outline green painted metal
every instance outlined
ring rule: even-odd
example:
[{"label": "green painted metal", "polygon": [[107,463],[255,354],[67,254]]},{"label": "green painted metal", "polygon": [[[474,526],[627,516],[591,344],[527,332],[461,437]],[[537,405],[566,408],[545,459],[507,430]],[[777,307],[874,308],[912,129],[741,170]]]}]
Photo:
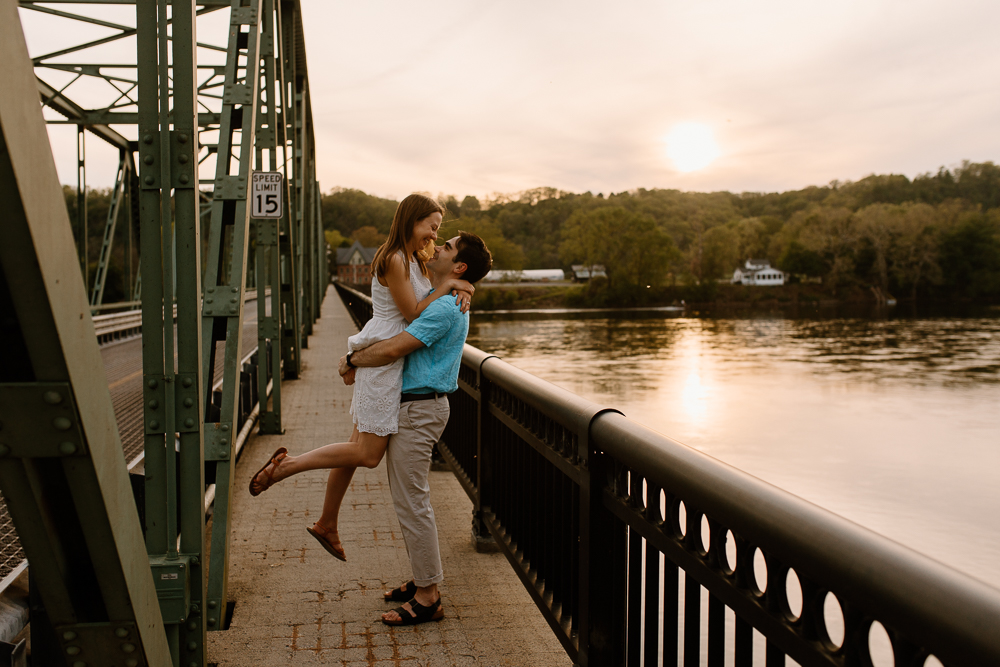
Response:
[{"label": "green painted metal", "polygon": [[57,175],[37,97],[37,88],[15,4],[0,3],[0,90],[0,197],[4,202],[4,223],[0,227],[0,310],[9,315],[0,330],[4,353],[0,361],[0,486],[31,565],[33,583],[45,606],[49,636],[33,641],[41,654],[44,641],[57,664],[118,664],[167,666],[171,662],[156,595],[141,546],[142,536],[98,348],[64,199]]},{"label": "green painted metal", "polygon": [[[146,271],[142,284],[146,502],[146,545],[174,662],[180,664],[182,649],[184,662],[205,665],[204,496],[203,398],[200,302],[201,231],[199,210],[195,46],[195,7],[193,1],[174,0],[170,5],[172,20],[168,39],[167,0],[140,0],[137,4],[140,195],[141,255]],[[178,306],[176,321],[176,357],[174,349],[175,323],[170,313],[175,299]]]},{"label": "green painted metal", "polygon": [[[280,315],[281,274],[278,243],[281,220],[257,219],[255,223],[256,282],[258,289],[258,396],[267,397],[267,381],[272,380],[272,400],[270,406],[265,398],[261,398],[259,415],[260,433],[283,434],[281,422],[281,338]],[[258,118],[256,141],[256,159],[259,166],[264,165],[264,151],[267,151],[267,169],[275,172],[279,167],[278,152],[280,138],[285,134],[278,129],[279,110],[276,104],[277,94],[281,86],[277,78],[281,70],[278,25],[273,0],[265,0],[262,21],[262,39],[261,48],[263,84],[265,103],[264,112]],[[287,179],[282,183],[283,195],[287,201]],[[283,139],[280,146],[283,155],[288,151]]]},{"label": "green painted metal", "polygon": [[93,307],[102,305],[107,275],[120,206],[126,195],[131,177],[131,163],[130,154],[125,151],[120,151],[119,165],[114,186],[111,193],[111,199],[97,269],[95,273],[91,294],[90,304]]},{"label": "green painted metal", "polygon": [[282,56],[281,91],[280,101],[282,105],[279,134],[286,147],[285,160],[286,187],[288,195],[279,238],[279,249],[281,260],[281,291],[280,295],[281,335],[281,355],[284,377],[288,379],[298,379],[301,368],[301,352],[302,348],[300,318],[301,310],[298,298],[300,287],[301,273],[296,260],[300,235],[297,223],[298,202],[294,183],[300,173],[299,156],[301,152],[301,141],[296,129],[296,102],[298,86],[298,60],[294,50],[300,36],[300,18],[295,4],[282,2],[280,6],[279,23]]},{"label": "green painted metal", "polygon": [[221,629],[228,598],[228,557],[234,465],[232,453],[238,426],[238,395],[242,356],[243,302],[250,223],[247,195],[252,168],[259,101],[262,0],[233,0],[223,94],[215,183],[209,232],[209,247],[204,282],[203,329],[204,390],[206,398],[210,397],[218,344],[225,343],[221,402],[218,415],[210,415],[206,404],[205,459],[214,469],[216,489],[207,595],[208,629]]},{"label": "green painted metal", "polygon": [[[73,124],[117,147],[123,156],[106,228],[93,299],[100,304],[118,216],[123,203],[139,226],[124,237],[129,245],[137,232],[140,259],[132,272],[130,246],[125,269],[143,313],[143,398],[147,579],[152,579],[161,612],[161,635],[175,665],[205,665],[205,629],[221,629],[228,600],[226,585],[235,440],[238,423],[244,288],[250,283],[258,288],[259,395],[266,398],[268,382],[273,385],[271,405],[261,405],[260,431],[281,433],[281,382],[298,377],[305,337],[318,314],[321,290],[316,281],[321,232],[300,2],[271,0],[92,0],[63,11],[61,0],[38,5],[22,0],[20,7],[111,30],[111,35],[35,57],[35,88],[44,105],[65,118],[48,122]],[[250,221],[246,191],[253,169],[284,172],[285,216],[279,221]],[[71,53],[83,62],[87,48],[137,36],[136,63],[68,62]],[[197,41],[195,16],[229,7],[230,27],[226,48]],[[73,101],[71,83],[82,78],[102,80],[119,91],[101,107],[89,110]],[[87,4],[135,5],[136,22],[84,15]],[[204,497],[206,472],[216,479],[211,551],[205,543]],[[198,65],[197,47],[226,52],[226,65]],[[48,71],[72,73],[72,82],[57,89],[42,79]],[[137,141],[129,141],[108,125],[137,124]],[[95,651],[102,650],[97,628],[77,634]],[[198,166],[215,155],[215,178],[199,179]],[[213,405],[211,388],[221,379],[221,409]],[[213,377],[216,354],[224,354],[221,378]],[[252,234],[254,253],[247,254]]]}]

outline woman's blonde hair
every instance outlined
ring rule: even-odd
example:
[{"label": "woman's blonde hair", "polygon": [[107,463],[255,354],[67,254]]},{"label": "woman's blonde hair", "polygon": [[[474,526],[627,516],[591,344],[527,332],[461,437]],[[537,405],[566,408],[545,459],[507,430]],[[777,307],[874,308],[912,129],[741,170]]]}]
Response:
[{"label": "woman's blonde hair", "polygon": [[[401,251],[405,251],[406,242],[412,237],[414,225],[420,221],[436,212],[444,215],[445,211],[444,207],[429,197],[419,194],[411,194],[402,200],[396,210],[389,233],[388,238],[377,251],[371,266],[371,274],[375,276],[384,275],[388,268],[391,257]],[[415,254],[415,258],[418,262],[422,274],[427,277],[426,263],[430,255],[420,248]],[[410,257],[404,263],[407,277],[409,277],[409,263]]]}]

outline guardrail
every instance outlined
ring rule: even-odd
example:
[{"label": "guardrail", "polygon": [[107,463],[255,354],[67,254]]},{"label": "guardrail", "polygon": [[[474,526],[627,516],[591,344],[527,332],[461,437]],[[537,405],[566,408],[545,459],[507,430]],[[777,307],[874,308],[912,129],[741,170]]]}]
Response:
[{"label": "guardrail", "polygon": [[[439,448],[473,502],[476,538],[493,537],[576,665],[697,665],[749,667],[761,660],[769,667],[786,664],[786,655],[804,667],[818,666],[975,667],[1000,664],[1000,591],[636,423],[613,410],[594,404],[466,345],[448,427]],[[339,285],[338,290],[357,321],[364,321],[364,295]]]},{"label": "guardrail", "polygon": [[[93,315],[92,317],[99,346],[118,340],[141,334],[142,330],[142,315],[141,308],[103,315]],[[139,300],[117,304],[105,304],[99,308],[108,309],[142,304]],[[244,304],[257,298],[257,290],[245,290]],[[176,320],[177,305],[173,304],[173,315]]]},{"label": "guardrail", "polygon": [[[23,559],[0,583],[0,665],[23,665],[24,642],[13,643],[28,622],[28,561]],[[259,417],[260,409],[257,375],[260,366],[256,360],[259,348],[255,347],[243,356],[240,375],[239,402],[239,420],[241,427],[234,445],[234,455],[238,459]],[[141,333],[141,311],[137,310],[93,317],[99,344]],[[127,463],[129,473],[136,476],[137,486],[142,487],[144,457],[142,453]],[[204,507],[206,515],[210,513],[216,496],[216,484],[209,481],[206,485]],[[18,549],[16,536],[9,525],[10,531],[0,544],[5,552]],[[213,406],[220,401],[221,378],[213,385]],[[268,382],[264,399],[265,406],[272,393],[273,383],[272,377]],[[245,302],[256,300],[257,290],[246,290]],[[269,356],[274,353],[269,344],[265,353]],[[139,512],[144,514],[144,507],[139,503]],[[271,368],[269,360],[263,368]],[[176,318],[176,304],[173,312]]]}]

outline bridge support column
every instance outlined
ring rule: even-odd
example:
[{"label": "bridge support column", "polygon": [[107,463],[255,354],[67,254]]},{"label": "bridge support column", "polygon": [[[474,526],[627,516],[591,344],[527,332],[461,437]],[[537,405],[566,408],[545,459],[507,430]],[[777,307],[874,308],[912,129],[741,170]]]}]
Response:
[{"label": "bridge support column", "polygon": [[30,564],[35,595],[41,599],[60,663],[117,664],[169,666],[171,661],[156,592],[142,547],[142,536],[116,424],[68,217],[38,101],[38,92],[15,3],[0,3],[0,91],[0,198],[4,203],[4,219],[0,229],[0,312],[6,314],[0,330],[0,485]]},{"label": "bridge support column", "polygon": [[[201,293],[200,262],[201,243],[198,180],[198,145],[196,96],[195,5],[191,0],[170,1],[172,24],[167,19],[168,0],[138,0],[137,5],[139,107],[140,223],[144,277],[142,288],[146,503],[146,547],[175,664],[183,657],[185,663],[205,664],[204,488],[203,399],[200,300]],[[175,293],[177,307],[175,357]]]},{"label": "bridge support column", "polygon": [[[222,629],[228,598],[228,558],[236,436],[239,429],[239,393],[242,356],[243,305],[250,226],[250,213],[247,197],[251,176],[260,99],[260,75],[262,0],[234,1],[231,16],[211,216],[207,265],[204,278],[203,325],[204,398],[206,402],[205,459],[214,470],[216,490],[207,599],[207,623],[210,630]],[[215,361],[219,343],[225,343],[221,405],[217,415],[210,414],[208,407],[214,383]]]}]

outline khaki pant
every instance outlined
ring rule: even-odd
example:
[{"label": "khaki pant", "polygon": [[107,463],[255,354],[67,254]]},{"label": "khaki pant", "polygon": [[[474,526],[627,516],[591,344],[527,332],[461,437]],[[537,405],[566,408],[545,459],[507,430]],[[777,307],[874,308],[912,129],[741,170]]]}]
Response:
[{"label": "khaki pant", "polygon": [[394,505],[408,552],[414,581],[417,586],[423,587],[443,582],[443,576],[435,517],[430,501],[429,474],[433,447],[440,439],[449,418],[450,408],[447,397],[401,403],[399,411],[399,431],[390,438],[386,455],[389,482]]}]

